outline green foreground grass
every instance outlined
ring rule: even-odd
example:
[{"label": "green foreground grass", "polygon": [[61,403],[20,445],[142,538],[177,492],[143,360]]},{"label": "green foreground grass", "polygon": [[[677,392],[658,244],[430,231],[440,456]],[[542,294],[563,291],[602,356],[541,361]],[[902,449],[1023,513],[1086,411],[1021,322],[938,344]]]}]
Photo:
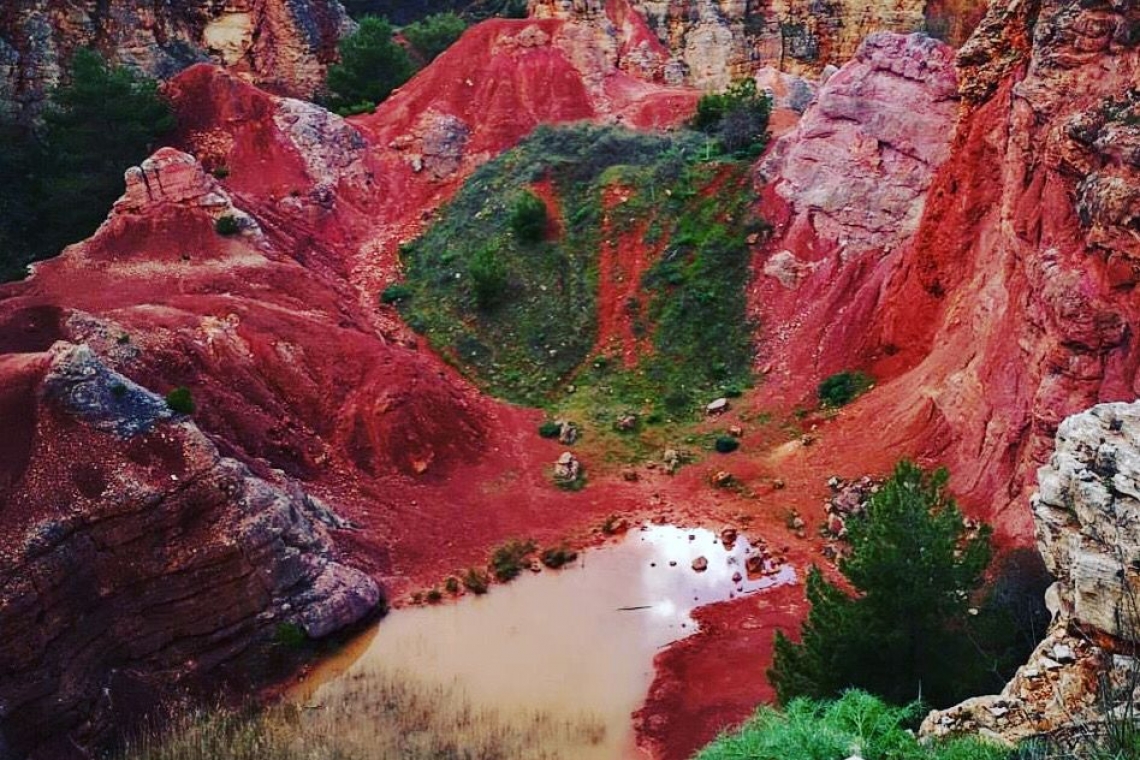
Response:
[{"label": "green foreground grass", "polygon": [[865,760],[1004,760],[1012,754],[1008,748],[973,738],[920,742],[908,728],[916,724],[922,713],[918,705],[903,708],[893,707],[867,693],[853,690],[847,692],[837,701],[792,700],[783,712],[764,706],[737,731],[720,737],[697,755],[697,760],[841,760],[852,756]]}]

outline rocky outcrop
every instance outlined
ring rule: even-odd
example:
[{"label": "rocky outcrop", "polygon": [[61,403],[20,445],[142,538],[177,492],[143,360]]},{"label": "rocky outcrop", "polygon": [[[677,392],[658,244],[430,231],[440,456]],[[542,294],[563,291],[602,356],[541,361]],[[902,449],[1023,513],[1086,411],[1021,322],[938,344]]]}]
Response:
[{"label": "rocky outcrop", "polygon": [[[893,238],[890,252],[866,252],[843,263],[833,236],[817,230],[828,217],[800,225],[778,198],[765,205],[764,214],[777,222],[777,236],[760,254],[754,297],[763,330],[760,367],[770,366],[769,389],[807,396],[824,376],[854,367],[867,369],[879,381],[875,390],[848,412],[850,437],[833,445],[864,445],[860,426],[870,419],[886,421],[879,439],[901,453],[930,457],[949,466],[962,502],[996,526],[1000,540],[1023,541],[1033,531],[1026,501],[1037,468],[1048,459],[1057,425],[1066,416],[1098,402],[1136,398],[1139,355],[1130,336],[1140,317],[1134,289],[1137,282],[1134,191],[1140,180],[1135,162],[1135,108],[1130,94],[1140,73],[1140,52],[1133,33],[1140,23],[1140,8],[1129,3],[1044,0],[1040,3],[998,2],[958,58],[962,110],[945,159],[933,170],[920,219],[898,218],[899,228],[879,227]],[[884,196],[871,187],[839,212],[852,222],[841,231],[845,240],[875,239],[855,223],[860,212],[873,220]],[[779,294],[794,285],[795,302]]]},{"label": "rocky outcrop", "polygon": [[936,169],[949,157],[951,126],[955,119],[958,99],[953,49],[926,36],[877,33],[866,39],[854,58],[827,81],[797,127],[777,141],[759,168],[759,175],[791,207],[792,225],[809,225],[815,237],[838,242],[841,257],[856,256],[871,250],[889,250],[914,234],[922,215],[923,203]]},{"label": "rocky outcrop", "polygon": [[145,5],[129,0],[85,4],[72,0],[14,0],[0,10],[0,109],[34,113],[48,90],[66,76],[67,64],[76,48],[93,47],[116,62],[128,65],[150,76],[165,79],[196,62],[209,60],[222,63],[269,90],[304,97],[312,96],[323,84],[325,66],[335,60],[337,42],[352,24],[338,0],[241,0],[225,3],[199,1]]},{"label": "rocky outcrop", "polygon": [[220,674],[228,663],[268,643],[282,624],[296,624],[310,637],[321,638],[372,613],[381,597],[371,577],[334,561],[329,530],[345,523],[294,484],[257,477],[243,464],[222,456],[192,421],[173,413],[162,399],[105,366],[88,347],[58,342],[48,353],[5,358],[0,364],[5,396],[16,392],[34,416],[23,473],[4,493],[0,572],[0,634],[6,643],[0,656],[0,742],[18,754],[34,749],[44,757],[64,757],[100,738],[111,724],[185,684]]},{"label": "rocky outcrop", "polygon": [[1032,498],[1038,545],[1050,573],[1057,579],[1045,597],[1055,619],[1046,637],[1000,695],[976,698],[950,709],[932,713],[923,724],[923,732],[936,735],[977,732],[1011,741],[1042,733],[1092,731],[1119,702],[1134,700],[1135,672],[1140,664],[1135,658],[1140,640],[1140,403],[1103,404],[1064,420],[1059,429],[1052,461],[1038,472],[1039,492]]},{"label": "rocky outcrop", "polygon": [[686,82],[705,89],[720,89],[766,65],[799,73],[821,74],[827,66],[840,66],[851,58],[867,36],[883,30],[906,34],[924,30],[955,46],[963,44],[987,7],[983,0],[893,0],[885,3],[866,0],[805,0],[748,2],[744,0],[531,0],[530,7],[533,16],[602,20],[614,13],[613,6],[633,8],[670,52],[659,68],[660,75],[672,83]]}]

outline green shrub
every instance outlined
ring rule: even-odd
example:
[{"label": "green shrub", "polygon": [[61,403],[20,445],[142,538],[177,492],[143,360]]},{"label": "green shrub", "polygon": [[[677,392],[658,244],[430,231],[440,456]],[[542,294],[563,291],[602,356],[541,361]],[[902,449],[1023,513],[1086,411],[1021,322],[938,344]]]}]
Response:
[{"label": "green shrub", "polygon": [[191,392],[187,387],[177,387],[169,392],[165,398],[167,406],[174,412],[187,415],[192,414],[195,410],[195,406]]},{"label": "green shrub", "polygon": [[303,628],[298,624],[291,622],[285,622],[276,626],[273,637],[274,643],[280,646],[292,649],[297,649],[306,645],[309,639]]},{"label": "green shrub", "polygon": [[541,560],[544,565],[550,568],[555,569],[560,568],[567,564],[576,560],[578,555],[575,551],[571,550],[565,543],[557,547],[550,547],[544,550],[541,555]]},{"label": "green shrub", "polygon": [[452,575],[445,580],[445,588],[447,592],[453,595],[458,593],[460,589],[460,580]]},{"label": "green shrub", "polygon": [[476,568],[470,568],[462,575],[462,582],[464,587],[468,590],[477,595],[481,595],[488,592],[490,580],[486,573]]},{"label": "green shrub", "polygon": [[860,371],[843,371],[830,376],[821,382],[817,391],[819,399],[822,405],[835,408],[846,405],[865,392],[873,386],[873,379],[868,375]]},{"label": "green shrub", "polygon": [[715,440],[714,446],[716,451],[723,454],[731,453],[735,451],[739,448],[740,443],[735,437],[727,436],[718,436]]},{"label": "green shrub", "polygon": [[395,41],[391,25],[383,18],[369,16],[362,18],[356,31],[340,41],[339,48],[339,63],[329,66],[327,78],[330,105],[337,110],[358,107],[362,104],[376,104],[386,99],[392,90],[406,82],[414,72],[414,67],[406,50]]},{"label": "green shrub", "polygon": [[433,587],[426,593],[425,598],[428,603],[435,604],[442,600],[442,594],[439,589]]},{"label": "green shrub", "polygon": [[535,551],[536,547],[534,541],[513,539],[495,549],[492,555],[490,564],[495,578],[501,582],[505,582],[516,578],[525,566],[526,558]]},{"label": "green shrub", "polygon": [[916,703],[903,707],[893,707],[862,691],[848,690],[836,701],[793,700],[782,713],[769,707],[761,707],[754,716],[736,731],[724,734],[697,754],[695,760],[839,760],[852,755],[871,760],[1005,760],[1011,754],[1007,748],[973,738],[938,740],[922,743],[908,729],[922,717],[923,709]]},{"label": "green shrub", "polygon": [[213,169],[211,173],[215,178],[220,180],[228,178],[230,175],[230,169],[226,166],[218,166]]},{"label": "green shrub", "polygon": [[126,385],[120,382],[116,382],[110,388],[112,395],[117,399],[121,399],[127,395],[128,389]]},{"label": "green shrub", "polygon": [[401,30],[404,37],[427,62],[431,61],[454,43],[465,31],[467,24],[462,18],[453,12],[443,12],[434,14],[407,25]]},{"label": "green shrub", "polygon": [[858,596],[850,597],[844,588],[827,581],[817,567],[809,571],[806,588],[812,606],[801,633],[801,644],[777,632],[773,665],[767,674],[783,704],[798,696],[832,698],[850,686],[865,689],[892,702],[903,704],[920,697],[936,707],[948,706],[978,692],[977,663],[986,659],[967,634],[970,623],[970,593],[980,586],[990,555],[988,527],[971,536],[953,499],[946,493],[947,471],[928,473],[908,461],[901,461],[879,491],[872,495],[864,516],[847,520],[850,555],[838,567]]},{"label": "green shrub", "polygon": [[544,438],[551,439],[558,438],[561,432],[561,425],[553,420],[546,420],[538,428],[539,435]]},{"label": "green shrub", "polygon": [[398,303],[412,296],[412,291],[407,285],[400,283],[394,283],[387,286],[381,294],[381,302],[385,304],[393,304]]},{"label": "green shrub", "polygon": [[468,270],[472,291],[478,308],[484,311],[491,311],[503,301],[508,287],[508,272],[496,248],[492,246],[484,246],[478,250],[469,263]]},{"label": "green shrub", "polygon": [[238,234],[241,230],[240,222],[232,215],[227,214],[218,218],[215,223],[215,230],[217,234],[224,236],[232,236]]},{"label": "green shrub", "polygon": [[758,92],[754,78],[747,78],[731,84],[724,92],[706,94],[700,98],[692,124],[695,129],[717,137],[724,150],[731,154],[758,155],[767,143],[771,102],[767,94]]},{"label": "green shrub", "polygon": [[514,234],[522,241],[533,244],[541,241],[545,235],[547,223],[547,208],[543,200],[532,192],[528,190],[522,193],[512,206],[510,222]]}]

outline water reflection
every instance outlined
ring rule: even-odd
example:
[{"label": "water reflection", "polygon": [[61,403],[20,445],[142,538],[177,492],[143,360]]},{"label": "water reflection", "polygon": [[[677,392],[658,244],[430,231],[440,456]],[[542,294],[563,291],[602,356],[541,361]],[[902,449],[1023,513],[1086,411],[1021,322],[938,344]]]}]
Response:
[{"label": "water reflection", "polygon": [[[606,728],[597,745],[562,747],[564,757],[603,760],[636,756],[629,714],[642,703],[653,676],[652,659],[659,649],[697,630],[689,615],[695,607],[796,580],[792,568],[768,568],[768,575],[746,573],[748,558],[758,552],[742,538],[727,548],[712,531],[647,525],[618,543],[583,553],[574,567],[521,577],[507,586],[494,586],[486,597],[467,597],[456,603],[397,611],[381,622],[365,647],[348,648],[344,658],[326,663],[311,679],[306,700],[316,702],[334,697],[348,679],[399,670],[431,684],[449,684],[479,707],[491,707],[507,715],[538,710],[569,721],[583,715]],[[692,566],[699,556],[707,559],[707,569],[697,573]]]}]

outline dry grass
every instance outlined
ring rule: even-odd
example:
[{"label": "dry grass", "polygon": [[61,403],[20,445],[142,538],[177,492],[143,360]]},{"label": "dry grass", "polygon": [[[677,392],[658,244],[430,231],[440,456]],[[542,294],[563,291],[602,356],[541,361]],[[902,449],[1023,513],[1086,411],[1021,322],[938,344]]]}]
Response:
[{"label": "dry grass", "polygon": [[303,705],[281,704],[257,711],[222,708],[182,708],[173,710],[165,729],[148,731],[131,742],[120,760],[385,760],[389,758],[404,760],[543,760],[570,759],[578,755],[575,749],[598,745],[605,737],[604,723],[594,716],[582,715],[572,719],[557,718],[547,712],[511,713],[475,707],[455,685],[422,685],[400,672],[351,674]]}]

